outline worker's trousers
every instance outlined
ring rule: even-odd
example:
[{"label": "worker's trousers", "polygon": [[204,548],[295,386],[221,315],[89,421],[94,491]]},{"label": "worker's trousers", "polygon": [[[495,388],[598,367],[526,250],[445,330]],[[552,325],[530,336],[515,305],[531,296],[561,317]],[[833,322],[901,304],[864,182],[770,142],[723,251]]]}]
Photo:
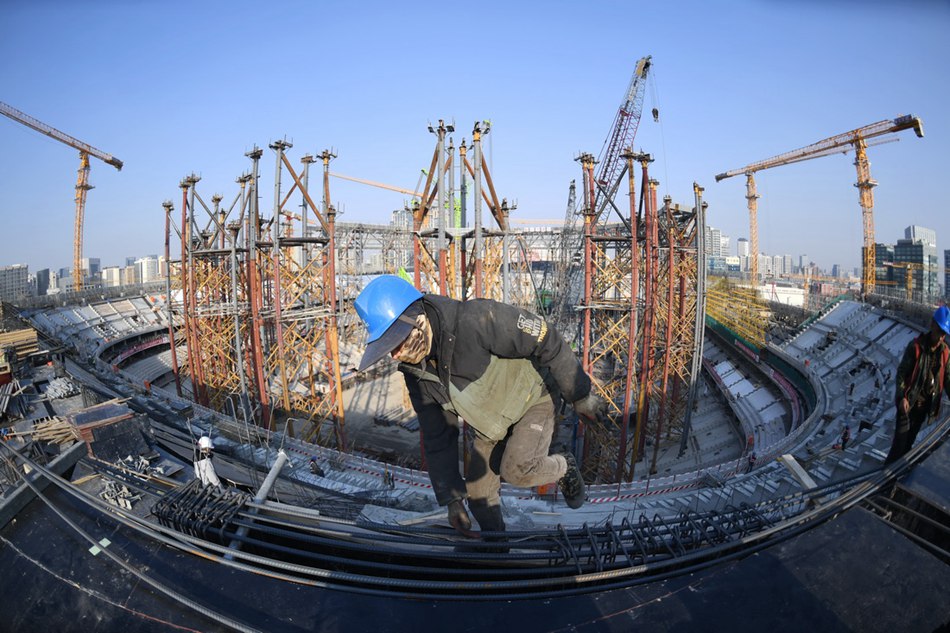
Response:
[{"label": "worker's trousers", "polygon": [[911,449],[922,425],[928,417],[930,407],[912,407],[908,414],[904,415],[898,406],[895,425],[895,432],[890,451],[884,463],[889,464],[900,458]]},{"label": "worker's trousers", "polygon": [[[556,482],[566,474],[567,464],[562,455],[548,455],[555,425],[554,404],[548,396],[543,402],[530,408],[518,422],[512,426],[504,440],[493,442],[476,433],[466,481],[470,509],[483,530],[504,529],[503,520],[499,528],[500,513],[493,510],[500,506],[500,482],[502,478],[510,484],[521,487],[532,487]],[[482,517],[491,525],[483,524]]]}]

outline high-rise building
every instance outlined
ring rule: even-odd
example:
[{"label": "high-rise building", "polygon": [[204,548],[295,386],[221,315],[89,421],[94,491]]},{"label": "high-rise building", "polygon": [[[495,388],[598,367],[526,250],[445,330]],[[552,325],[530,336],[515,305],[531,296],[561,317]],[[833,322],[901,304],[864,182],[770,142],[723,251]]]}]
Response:
[{"label": "high-rise building", "polygon": [[[707,226],[705,232],[705,244],[708,257],[724,257],[729,253],[723,251],[723,235],[720,229]],[[728,244],[728,237],[726,237],[726,244]]]},{"label": "high-rise building", "polygon": [[705,229],[705,240],[706,252],[708,257],[719,257],[721,254],[721,230],[708,226]]},{"label": "high-rise building", "polygon": [[27,264],[16,264],[9,266],[4,266],[0,267],[0,300],[14,302],[29,296],[30,292],[29,273]]},{"label": "high-rise building", "polygon": [[46,295],[49,289],[51,273],[50,269],[46,268],[35,272],[36,286],[36,292],[38,296]]},{"label": "high-rise building", "polygon": [[798,258],[798,269],[800,273],[804,273],[809,264],[809,260],[807,254],[800,254]]},{"label": "high-rise building", "polygon": [[729,254],[729,244],[730,240],[728,236],[724,235],[720,229],[707,226],[705,230],[705,244],[707,256],[707,261],[710,272],[726,272],[726,258]]},{"label": "high-rise building", "polygon": [[772,260],[772,266],[771,268],[773,276],[777,276],[785,274],[789,272],[785,268],[785,260],[784,256],[780,255],[776,255],[771,258]]},{"label": "high-rise building", "polygon": [[912,225],[905,228],[905,239],[912,241],[921,241],[928,245],[935,247],[937,242],[936,237],[936,232],[932,229],[927,228],[915,225]]},{"label": "high-rise building", "polygon": [[158,271],[158,257],[154,255],[150,255],[136,260],[134,264],[136,271],[136,277],[139,283],[146,283],[159,280]]},{"label": "high-rise building", "polygon": [[783,264],[783,269],[786,274],[790,274],[794,273],[793,260],[791,255],[786,254],[782,256]]},{"label": "high-rise building", "polygon": [[911,300],[923,303],[930,303],[939,296],[938,280],[938,261],[936,247],[930,243],[923,240],[900,239],[894,247],[894,261],[895,265],[905,264],[900,272],[904,273],[901,277],[905,280],[902,286],[906,292],[906,280],[908,276],[905,271],[909,270],[912,286]]},{"label": "high-rise building", "polygon": [[102,269],[101,273],[102,277],[103,286],[108,287],[116,287],[122,285],[122,269],[117,266],[110,266]]},{"label": "high-rise building", "polygon": [[944,250],[944,296],[950,298],[950,250]]},{"label": "high-rise building", "polygon": [[[875,243],[875,277],[876,293],[891,296],[897,296],[899,290],[895,287],[897,278],[894,267],[890,265],[894,262],[894,246],[889,244]],[[899,292],[903,293],[902,288]]]},{"label": "high-rise building", "polygon": [[49,279],[49,284],[47,290],[47,294],[56,294],[60,292],[59,283],[59,276],[58,272],[54,270],[50,270]]},{"label": "high-rise building", "polygon": [[122,277],[121,279],[122,285],[131,285],[141,283],[141,280],[138,276],[138,268],[134,265],[124,267],[122,270]]},{"label": "high-rise building", "polygon": [[748,257],[750,253],[750,246],[749,241],[745,238],[738,238],[737,243],[737,254],[740,258],[744,257]]}]

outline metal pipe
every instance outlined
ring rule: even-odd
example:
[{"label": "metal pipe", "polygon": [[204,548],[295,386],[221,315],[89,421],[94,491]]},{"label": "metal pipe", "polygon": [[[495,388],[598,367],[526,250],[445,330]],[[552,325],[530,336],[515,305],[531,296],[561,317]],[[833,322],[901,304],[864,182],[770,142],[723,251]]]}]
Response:
[{"label": "metal pipe", "polygon": [[639,266],[637,213],[635,191],[634,154],[627,152],[622,155],[625,160],[628,179],[629,201],[630,258],[631,262],[631,287],[625,382],[621,415],[618,460],[615,478],[618,483],[624,480],[624,476],[631,407],[635,386],[636,366],[636,337],[638,325]]},{"label": "metal pipe", "polygon": [[165,261],[166,317],[168,321],[168,332],[172,365],[177,395],[182,398],[182,394],[174,330],[173,312],[171,306],[172,300],[171,283],[170,260],[170,235],[171,221],[170,216],[173,209],[173,202],[167,201],[162,204],[165,211]]},{"label": "metal pipe", "polygon": [[262,296],[262,288],[259,269],[257,241],[260,228],[259,201],[259,161],[263,153],[261,149],[255,146],[246,156],[252,159],[252,172],[251,179],[248,242],[248,255],[249,271],[247,283],[252,317],[251,331],[253,352],[254,370],[262,412],[260,424],[269,428],[270,418],[270,402],[264,368],[264,354],[263,349],[264,341],[263,322],[261,316]]},{"label": "metal pipe", "polygon": [[445,163],[443,159],[446,129],[443,120],[439,120],[439,124],[436,130],[437,138],[436,152],[438,157],[437,172],[437,203],[438,215],[436,249],[437,253],[439,284],[440,295],[446,295],[447,288],[446,269],[446,214],[445,177]]},{"label": "metal pipe", "polygon": [[631,482],[634,476],[636,463],[645,443],[645,434],[649,413],[649,395],[652,363],[654,296],[655,279],[654,274],[656,234],[655,222],[656,216],[649,193],[650,181],[648,171],[648,166],[652,159],[649,155],[641,153],[638,157],[642,167],[641,201],[644,212],[645,237],[644,246],[644,321],[641,340],[640,379],[636,413],[636,421],[634,443],[630,464]]},{"label": "metal pipe", "polygon": [[[664,215],[667,221],[667,256],[666,295],[666,321],[664,335],[664,352],[660,394],[660,405],[654,429],[654,440],[650,474],[655,474],[662,432],[669,427],[669,418],[673,418],[669,413],[670,404],[669,385],[670,366],[673,356],[673,316],[675,265],[675,259],[674,244],[676,240],[673,220],[670,208],[671,199],[668,195],[664,199]],[[651,182],[651,192],[655,191]]]},{"label": "metal pipe", "polygon": [[684,454],[688,445],[688,439],[691,432],[691,419],[694,403],[697,396],[704,342],[703,333],[705,323],[706,289],[705,209],[706,205],[702,198],[703,188],[694,182],[694,187],[696,260],[696,300],[693,331],[694,335],[693,355],[690,374],[691,378],[681,438],[680,455]]},{"label": "metal pipe", "polygon": [[[280,472],[288,460],[286,453],[281,448],[278,453],[274,463],[268,473],[265,479],[254,498],[254,502],[261,503],[266,499]],[[247,536],[250,529],[246,524],[238,529],[236,535],[231,541],[229,545],[230,549],[237,550],[241,549],[241,539]],[[249,513],[254,516],[258,513],[256,508],[252,508]],[[233,560],[233,555],[227,554],[224,556],[229,560]]]},{"label": "metal pipe", "polygon": [[482,132],[479,123],[476,122],[473,129],[474,169],[473,179],[474,183],[474,251],[473,255],[474,265],[474,298],[481,298],[483,294],[482,272],[483,264],[482,208],[481,203],[483,193],[481,187],[481,166],[482,162],[481,137]]},{"label": "metal pipe", "polygon": [[281,213],[280,200],[280,193],[282,162],[284,150],[293,146],[285,141],[278,141],[268,146],[277,153],[275,172],[275,180],[273,224],[272,231],[273,232],[271,254],[274,286],[272,299],[275,312],[275,324],[276,340],[278,351],[278,364],[280,369],[282,400],[285,414],[289,414],[291,409],[289,395],[291,389],[290,378],[287,373],[286,356],[283,331],[281,273],[283,265],[280,249],[281,238],[279,230],[279,218]]}]

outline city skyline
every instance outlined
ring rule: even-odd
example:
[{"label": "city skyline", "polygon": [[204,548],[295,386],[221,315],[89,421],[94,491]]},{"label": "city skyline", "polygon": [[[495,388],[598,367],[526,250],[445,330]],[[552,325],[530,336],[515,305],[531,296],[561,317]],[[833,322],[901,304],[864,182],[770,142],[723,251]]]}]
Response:
[{"label": "city skyline", "polygon": [[[518,203],[512,219],[563,218],[569,181],[581,178],[576,155],[601,150],[638,58],[653,55],[636,147],[655,156],[650,175],[660,181],[658,194],[690,207],[693,181],[704,187],[710,223],[737,239],[749,235],[744,178],[714,182],[714,175],[880,120],[911,113],[923,118],[925,138],[902,132],[898,142],[868,148],[875,188],[875,238],[890,242],[910,223],[934,228],[940,240],[950,240],[950,222],[941,188],[942,150],[950,133],[950,79],[942,66],[950,51],[944,32],[950,21],[950,7],[943,3],[909,2],[896,11],[888,3],[740,2],[721,7],[695,2],[637,8],[599,2],[579,11],[564,1],[536,7],[489,2],[474,13],[463,7],[428,5],[275,3],[271,5],[91,2],[81,4],[14,1],[6,4],[0,35],[5,90],[0,100],[125,161],[122,172],[93,159],[85,222],[84,255],[116,263],[129,252],[161,252],[164,238],[163,200],[180,205],[179,180],[194,171],[204,197],[235,195],[235,179],[250,167],[244,153],[256,145],[263,147],[261,211],[272,209],[273,140],[293,140],[292,161],[329,147],[338,153],[331,170],[409,189],[431,159],[435,138],[425,128],[441,119],[455,123],[454,142],[470,141],[474,121],[492,121],[484,143],[498,195]],[[863,231],[852,154],[830,156],[759,173],[759,247],[765,253],[806,253],[823,268],[858,266]],[[3,264],[26,263],[32,268],[70,265],[77,152],[1,116],[0,141],[9,150],[0,157],[0,209],[7,225],[0,242]],[[346,181],[330,180],[341,221],[385,223],[406,196]],[[843,33],[890,42],[857,54]],[[438,27],[409,46],[401,39],[426,24]],[[318,25],[316,42],[291,28],[301,23]],[[438,33],[464,35],[445,51]],[[65,58],[82,49],[81,73]],[[582,55],[573,43],[593,40]]]}]

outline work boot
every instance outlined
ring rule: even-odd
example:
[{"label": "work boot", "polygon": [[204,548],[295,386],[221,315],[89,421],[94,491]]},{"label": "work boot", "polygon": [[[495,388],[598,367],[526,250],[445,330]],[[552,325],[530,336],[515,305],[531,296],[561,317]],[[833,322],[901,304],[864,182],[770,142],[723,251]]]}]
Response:
[{"label": "work boot", "polygon": [[[469,508],[472,515],[477,522],[482,533],[487,532],[504,532],[506,528],[500,505],[491,505],[483,502],[469,500]],[[481,540],[498,544],[491,547],[456,546],[456,551],[472,553],[483,553],[504,554],[509,552],[509,546],[504,543],[506,537],[502,535],[494,536],[487,536],[483,535]]]},{"label": "work boot", "polygon": [[565,474],[557,483],[567,505],[572,509],[579,509],[583,504],[586,497],[586,488],[580,471],[572,453],[566,453],[562,455],[567,463],[567,470]]},{"label": "work boot", "polygon": [[470,500],[469,506],[472,514],[477,522],[481,531],[486,532],[500,532],[505,530],[505,524],[500,505],[491,505]]}]

